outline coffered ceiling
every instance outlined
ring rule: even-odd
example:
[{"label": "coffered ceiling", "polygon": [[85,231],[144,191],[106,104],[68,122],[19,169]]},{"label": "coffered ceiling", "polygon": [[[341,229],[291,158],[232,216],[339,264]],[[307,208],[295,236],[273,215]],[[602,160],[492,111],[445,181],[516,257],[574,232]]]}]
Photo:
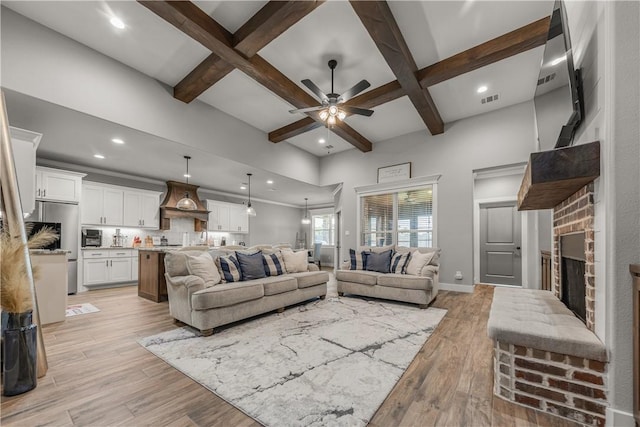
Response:
[{"label": "coffered ceiling", "polygon": [[[524,101],[533,98],[542,54],[546,21],[539,21],[550,14],[553,1],[392,1],[385,3],[337,1],[322,2],[208,1],[185,2],[53,1],[2,1],[3,5],[19,13],[175,88],[175,96],[189,101],[194,95],[192,87],[200,81],[184,79],[192,73],[212,77],[215,83],[194,98],[209,104],[267,133],[271,141],[283,141],[320,156],[356,147],[365,152],[373,148],[377,142],[415,131],[437,134],[445,130],[448,123]],[[338,60],[335,76],[335,92],[341,93],[364,78],[372,84],[369,89],[348,103],[375,110],[373,117],[349,116],[332,131],[316,124],[317,115],[289,114],[290,109],[320,104],[316,98],[300,81],[309,78],[325,92],[330,92],[329,58]],[[113,15],[122,18],[125,29],[116,29],[108,22]],[[499,93],[498,101],[481,104],[482,97]],[[519,29],[512,34],[492,43],[493,39]],[[489,90],[478,95],[477,88],[483,85]]]}]

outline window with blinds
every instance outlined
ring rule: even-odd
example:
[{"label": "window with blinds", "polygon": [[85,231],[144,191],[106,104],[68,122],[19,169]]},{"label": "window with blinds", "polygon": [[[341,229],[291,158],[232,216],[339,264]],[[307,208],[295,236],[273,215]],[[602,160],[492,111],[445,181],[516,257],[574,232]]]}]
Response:
[{"label": "window with blinds", "polygon": [[361,244],[367,246],[381,246],[393,244],[409,247],[433,247],[433,230],[434,226],[433,219],[433,191],[432,184],[418,189],[405,190],[391,193],[365,196],[361,196],[360,202],[361,210]]},{"label": "window with blinds", "polygon": [[326,214],[322,215],[313,215],[312,218],[313,229],[314,239],[314,243],[321,243],[325,246],[332,246],[336,243],[334,242],[335,228],[335,216],[332,214]]}]

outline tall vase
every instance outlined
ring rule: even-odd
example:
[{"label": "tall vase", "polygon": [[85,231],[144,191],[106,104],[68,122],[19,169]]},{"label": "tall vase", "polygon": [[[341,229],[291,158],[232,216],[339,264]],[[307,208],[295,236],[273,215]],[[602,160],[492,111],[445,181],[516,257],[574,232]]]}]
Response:
[{"label": "tall vase", "polygon": [[32,321],[32,310],[22,313],[14,313],[2,312],[2,324],[3,350],[2,354],[3,394],[8,397],[26,392],[36,387],[37,383],[37,327]]}]

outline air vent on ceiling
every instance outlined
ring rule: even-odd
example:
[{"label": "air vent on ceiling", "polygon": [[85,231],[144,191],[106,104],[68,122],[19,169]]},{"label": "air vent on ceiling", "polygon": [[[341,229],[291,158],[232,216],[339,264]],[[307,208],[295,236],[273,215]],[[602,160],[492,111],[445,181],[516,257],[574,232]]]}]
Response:
[{"label": "air vent on ceiling", "polygon": [[547,83],[551,81],[555,78],[556,74],[557,73],[553,73],[551,74],[546,76],[539,79],[538,80],[537,85],[539,86],[543,84]]},{"label": "air vent on ceiling", "polygon": [[495,94],[481,99],[481,104],[484,104],[496,101],[499,99],[499,94]]},{"label": "air vent on ceiling", "polygon": [[334,148],[334,146],[332,145],[326,145],[325,148],[329,150]]}]

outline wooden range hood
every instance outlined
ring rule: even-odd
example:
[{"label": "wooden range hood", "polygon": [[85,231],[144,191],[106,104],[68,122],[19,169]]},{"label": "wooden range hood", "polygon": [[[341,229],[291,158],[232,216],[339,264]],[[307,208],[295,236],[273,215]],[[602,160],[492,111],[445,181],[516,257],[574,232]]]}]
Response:
[{"label": "wooden range hood", "polygon": [[567,199],[578,190],[596,179],[600,174],[600,145],[599,141],[541,152],[532,153],[518,194],[518,210],[550,209]]},{"label": "wooden range hood", "polygon": [[[200,200],[197,194],[197,190],[199,186],[184,183],[176,181],[167,181],[167,192],[163,201],[160,206],[160,230],[170,230],[170,218],[194,218],[194,231],[206,231],[209,212]],[[181,210],[176,207],[179,200],[185,197],[186,193],[196,204],[198,210]]]}]

